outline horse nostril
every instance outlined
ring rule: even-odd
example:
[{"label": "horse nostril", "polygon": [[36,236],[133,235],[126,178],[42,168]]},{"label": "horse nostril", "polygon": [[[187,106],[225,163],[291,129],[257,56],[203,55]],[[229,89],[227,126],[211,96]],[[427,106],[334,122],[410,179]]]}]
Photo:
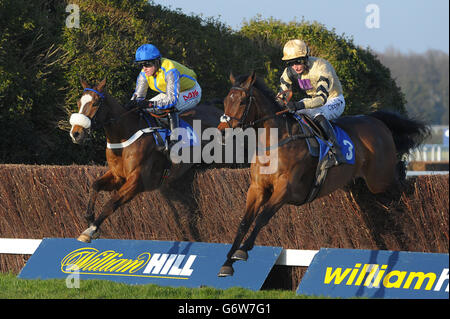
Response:
[{"label": "horse nostril", "polygon": [[76,140],[79,136],[81,134],[78,132],[74,132],[73,135],[73,136]]}]

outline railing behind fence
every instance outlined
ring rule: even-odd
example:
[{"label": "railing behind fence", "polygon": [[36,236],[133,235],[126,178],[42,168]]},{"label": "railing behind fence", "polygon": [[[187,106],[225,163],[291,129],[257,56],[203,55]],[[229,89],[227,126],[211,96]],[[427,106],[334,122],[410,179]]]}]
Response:
[{"label": "railing behind fence", "polygon": [[408,159],[409,162],[420,161],[430,161],[434,162],[449,161],[449,146],[442,144],[425,144],[420,147],[414,150],[410,155]]}]

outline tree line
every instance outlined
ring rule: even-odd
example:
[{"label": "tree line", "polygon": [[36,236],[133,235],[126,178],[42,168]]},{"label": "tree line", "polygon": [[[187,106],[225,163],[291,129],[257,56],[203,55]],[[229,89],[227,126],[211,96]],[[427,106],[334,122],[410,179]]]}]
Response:
[{"label": "tree line", "polygon": [[422,54],[412,53],[404,54],[392,48],[384,52],[378,54],[381,62],[389,68],[393,76],[405,95],[406,101],[406,108],[409,114],[414,117],[421,118],[432,124],[441,125],[449,125],[449,55],[443,51],[435,50],[429,50]]},{"label": "tree line", "polygon": [[[284,67],[281,60],[283,43],[292,38],[303,38],[311,47],[312,55],[323,57],[332,63],[341,79],[347,104],[346,114],[363,114],[378,109],[389,109],[405,114],[405,97],[388,69],[372,51],[358,47],[351,39],[339,35],[319,23],[304,21],[285,23],[277,20],[258,17],[245,23],[240,31],[233,31],[230,27],[215,19],[183,14],[143,0],[1,0],[0,5],[0,163],[59,164],[75,164],[104,163],[105,138],[102,131],[94,132],[91,141],[85,146],[73,145],[68,134],[70,113],[75,112],[82,90],[80,78],[92,83],[107,78],[107,91],[125,103],[132,95],[138,71],[132,63],[136,49],[143,43],[154,43],[164,56],[178,61],[195,70],[203,90],[203,100],[224,99],[230,87],[229,73],[242,74],[255,70],[271,89],[276,90]],[[68,27],[66,20],[69,14],[66,10],[69,4],[79,6],[79,27]]]}]

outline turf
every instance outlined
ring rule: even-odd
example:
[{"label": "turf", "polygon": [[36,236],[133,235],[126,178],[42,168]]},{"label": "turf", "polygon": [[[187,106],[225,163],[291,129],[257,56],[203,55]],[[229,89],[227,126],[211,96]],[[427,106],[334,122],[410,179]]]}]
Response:
[{"label": "turf", "polygon": [[142,285],[130,285],[102,280],[80,280],[79,288],[68,288],[64,279],[39,280],[30,280],[20,279],[12,274],[0,274],[0,299],[108,299],[214,299],[287,299],[308,298],[306,297],[297,295],[294,291],[280,290],[273,290],[253,291],[246,289],[235,287],[224,290],[207,287],[198,288],[170,287],[163,287],[152,284]]}]

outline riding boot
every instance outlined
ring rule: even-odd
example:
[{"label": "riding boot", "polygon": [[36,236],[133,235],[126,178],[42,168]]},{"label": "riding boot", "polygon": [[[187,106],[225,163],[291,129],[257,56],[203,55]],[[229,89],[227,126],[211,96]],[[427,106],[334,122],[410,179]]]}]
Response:
[{"label": "riding boot", "polygon": [[177,128],[179,127],[179,117],[177,112],[175,111],[171,111],[173,112],[169,112],[168,117],[169,115],[170,125],[170,130],[173,131]]},{"label": "riding boot", "polygon": [[333,128],[331,124],[323,115],[324,114],[319,114],[314,117],[314,121],[322,128],[326,136],[325,136],[328,140],[332,144],[330,148],[335,158],[335,165],[338,165],[347,162],[345,157],[342,153],[342,151],[339,145]]},{"label": "riding boot", "polygon": [[177,112],[175,111],[173,111],[168,113],[169,123],[171,134],[171,135],[167,144],[166,145],[166,151],[169,152],[172,145],[176,143],[178,141],[176,140],[172,140],[172,134],[179,126],[179,117]]}]

